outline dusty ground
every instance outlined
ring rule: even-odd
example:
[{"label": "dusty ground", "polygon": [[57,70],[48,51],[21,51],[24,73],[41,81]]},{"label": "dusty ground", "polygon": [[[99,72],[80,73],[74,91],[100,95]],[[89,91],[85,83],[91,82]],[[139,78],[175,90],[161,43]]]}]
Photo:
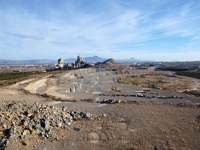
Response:
[{"label": "dusty ground", "polygon": [[[75,122],[71,128],[63,130],[59,130],[59,140],[54,142],[37,140],[38,139],[29,139],[31,145],[27,146],[23,146],[20,142],[16,142],[15,145],[10,144],[14,141],[10,141],[8,149],[178,149],[176,150],[185,149],[185,150],[192,149],[200,149],[199,144],[199,122],[200,109],[178,107],[162,105],[152,105],[120,104],[111,104],[109,105],[104,105],[93,110],[86,108],[84,108],[81,110],[90,111],[96,114],[107,114],[107,117],[100,117],[100,121],[79,121]],[[74,128],[80,128],[80,131],[75,131]],[[75,107],[77,110],[78,108],[76,105]]]},{"label": "dusty ground", "polygon": [[[92,73],[88,75],[82,74],[83,77],[77,78],[71,78],[68,80],[59,75],[48,75],[32,78],[10,86],[0,88],[0,99],[4,101],[11,100],[24,100],[31,103],[37,101],[37,102],[56,106],[60,107],[65,106],[69,109],[87,112],[100,116],[98,120],[77,121],[68,129],[57,130],[60,136],[58,140],[53,142],[47,140],[43,140],[33,137],[29,139],[30,145],[28,146],[23,146],[20,141],[10,140],[7,149],[36,149],[34,150],[55,149],[143,149],[175,149],[196,150],[200,149],[200,111],[199,107],[193,108],[189,106],[194,105],[199,105],[200,101],[199,97],[194,96],[169,90],[153,89],[148,89],[129,84],[120,84],[115,82],[114,78],[120,77],[125,75],[118,75],[102,76],[101,73]],[[88,98],[95,99],[97,102],[106,98],[136,101],[151,101],[155,102],[154,104],[150,103],[128,104],[106,104],[82,102],[67,102],[50,100],[39,95],[38,92],[42,94],[47,92],[59,98],[72,100],[73,99],[83,99]],[[118,97],[108,96],[99,96],[100,93],[109,94],[117,93],[130,94],[137,93],[167,96],[171,95],[182,96],[184,99],[151,99],[135,97],[128,97],[122,96]],[[84,91],[67,93],[64,91],[70,88],[76,83],[83,83]],[[161,104],[156,102],[175,103],[188,103],[189,105],[185,107],[181,107],[174,105]],[[25,88],[28,86],[33,92],[32,94],[24,92],[21,88]],[[118,91],[113,91],[110,87],[115,85]],[[40,84],[44,82],[36,82],[45,79],[49,80],[44,84]],[[136,74],[143,73],[140,69]],[[188,82],[192,78],[187,78]],[[80,131],[75,130],[79,127]],[[151,69],[149,72],[153,72]],[[200,81],[195,79],[195,81]]]}]

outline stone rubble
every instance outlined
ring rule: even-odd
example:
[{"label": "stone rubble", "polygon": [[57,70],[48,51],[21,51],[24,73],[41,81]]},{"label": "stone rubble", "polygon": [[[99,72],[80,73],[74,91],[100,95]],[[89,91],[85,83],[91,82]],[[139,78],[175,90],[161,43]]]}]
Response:
[{"label": "stone rubble", "polygon": [[105,96],[120,97],[120,96],[127,97],[136,97],[141,98],[156,99],[181,99],[184,97],[172,96],[174,95],[170,96],[153,96],[137,93],[139,94],[99,94],[99,96]]},{"label": "stone rubble", "polygon": [[[27,136],[31,136],[35,135],[40,137],[43,139],[49,139],[56,140],[58,139],[58,135],[56,133],[56,129],[59,128],[66,129],[64,128],[69,128],[73,121],[84,119],[88,120],[93,119],[92,115],[93,114],[74,111],[67,110],[67,108],[63,106],[62,108],[51,106],[38,104],[37,102],[31,105],[25,102],[14,102],[14,101],[8,104],[4,101],[1,105],[0,112],[0,149],[3,149],[6,145],[9,138],[17,138],[20,140],[24,140]],[[26,143],[25,143],[22,145],[30,145]]]},{"label": "stone rubble", "polygon": [[121,100],[109,99],[103,99],[105,100],[99,101],[99,103],[104,104],[110,104],[121,103],[122,101]]}]

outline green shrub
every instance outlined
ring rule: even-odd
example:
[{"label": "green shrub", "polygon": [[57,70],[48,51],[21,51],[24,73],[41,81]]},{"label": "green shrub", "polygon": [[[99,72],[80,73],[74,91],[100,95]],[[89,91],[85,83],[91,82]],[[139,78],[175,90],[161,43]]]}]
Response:
[{"label": "green shrub", "polygon": [[200,72],[176,72],[176,75],[178,75],[190,77],[200,79]]}]

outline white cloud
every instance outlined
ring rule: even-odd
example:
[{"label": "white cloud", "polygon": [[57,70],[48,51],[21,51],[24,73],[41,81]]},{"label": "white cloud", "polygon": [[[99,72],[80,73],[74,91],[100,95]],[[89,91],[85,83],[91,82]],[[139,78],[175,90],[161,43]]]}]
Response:
[{"label": "white cloud", "polygon": [[[0,38],[2,42],[0,45],[0,51],[8,49],[12,50],[13,56],[16,51],[23,54],[27,52],[26,56],[31,55],[35,53],[39,56],[47,58],[51,57],[52,58],[60,57],[60,53],[66,53],[66,57],[74,57],[77,53],[81,53],[84,55],[98,55],[103,57],[107,56],[111,56],[119,59],[119,57],[126,58],[135,54],[136,50],[132,49],[132,52],[125,51],[119,46],[126,45],[131,49],[131,46],[138,45],[144,45],[152,40],[166,38],[173,36],[178,37],[190,37],[194,39],[198,39],[200,32],[199,22],[200,24],[199,14],[195,13],[192,13],[192,7],[196,4],[192,3],[189,3],[182,6],[183,7],[172,12],[168,11],[160,15],[161,10],[154,10],[152,9],[146,10],[138,8],[125,8],[118,3],[112,1],[109,4],[110,11],[103,11],[99,13],[91,13],[80,11],[74,3],[70,3],[66,6],[63,6],[64,9],[60,11],[55,8],[48,8],[47,15],[45,16],[41,16],[23,8],[10,8],[5,11],[0,11]],[[145,51],[145,55],[142,51],[137,50],[137,57],[143,56],[146,59],[153,59],[153,54],[148,54],[152,52]],[[158,53],[155,55],[166,55],[162,53]],[[158,0],[153,3],[160,3]],[[158,57],[154,59],[159,59]]]},{"label": "white cloud", "polygon": [[199,14],[193,13],[195,14],[190,13],[190,8],[192,5],[192,3],[187,3],[189,4],[185,4],[179,11],[170,13],[169,11],[168,16],[165,17],[158,20],[158,26],[156,27],[159,31],[160,30],[164,31],[164,36],[169,36],[186,37],[195,35],[200,28],[198,24],[200,23],[200,18]]},{"label": "white cloud", "polygon": [[26,38],[36,40],[43,40],[44,38],[40,36],[27,34],[17,33],[5,33],[5,34],[14,36],[20,38]]}]

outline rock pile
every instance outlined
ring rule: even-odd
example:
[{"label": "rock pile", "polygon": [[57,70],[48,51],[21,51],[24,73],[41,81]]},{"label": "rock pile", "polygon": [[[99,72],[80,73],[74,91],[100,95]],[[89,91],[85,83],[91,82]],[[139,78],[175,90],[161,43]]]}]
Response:
[{"label": "rock pile", "polygon": [[183,99],[183,97],[173,96],[174,95],[170,96],[154,96],[142,94],[99,94],[99,96],[105,96],[120,97],[136,97],[141,98],[156,99]]},{"label": "rock pile", "polygon": [[121,100],[109,99],[104,99],[106,100],[99,101],[99,103],[104,104],[110,104],[121,103],[122,101]]},{"label": "rock pile", "polygon": [[67,128],[71,125],[73,121],[84,119],[91,119],[93,118],[92,114],[88,113],[78,112],[74,111],[70,111],[63,107],[62,108],[35,103],[32,105],[29,104],[24,102],[12,102],[9,104],[5,103],[1,104],[0,113],[0,149],[6,146],[7,142],[10,137],[17,138],[21,140],[25,139],[27,135],[28,136],[35,135],[40,137],[43,139],[49,139],[56,140],[58,137],[55,129],[60,128]]}]

